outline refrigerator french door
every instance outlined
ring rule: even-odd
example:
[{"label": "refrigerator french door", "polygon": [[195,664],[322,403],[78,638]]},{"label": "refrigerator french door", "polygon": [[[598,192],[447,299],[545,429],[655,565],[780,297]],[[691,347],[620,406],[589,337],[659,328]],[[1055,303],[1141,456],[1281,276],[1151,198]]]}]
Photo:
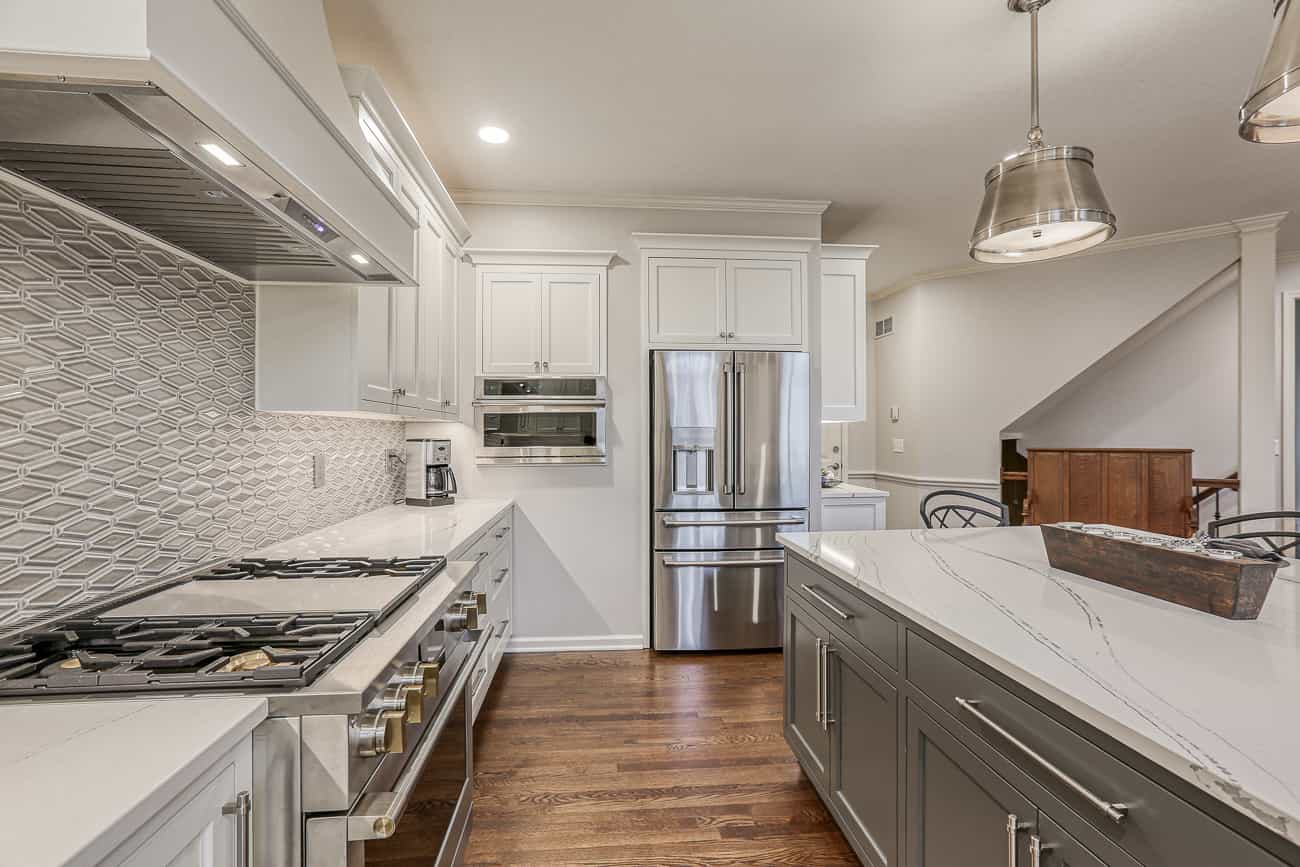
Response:
[{"label": "refrigerator french door", "polygon": [[711,650],[779,647],[782,643],[784,566],[776,532],[806,530],[810,495],[809,408],[809,359],[805,352],[654,351],[651,366],[653,626],[656,650]]}]

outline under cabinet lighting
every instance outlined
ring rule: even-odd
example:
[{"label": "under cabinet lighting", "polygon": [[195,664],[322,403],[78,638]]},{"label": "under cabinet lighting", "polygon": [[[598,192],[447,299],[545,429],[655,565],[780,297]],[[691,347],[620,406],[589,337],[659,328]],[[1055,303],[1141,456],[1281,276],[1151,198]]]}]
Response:
[{"label": "under cabinet lighting", "polygon": [[483,126],[478,131],[478,135],[481,140],[490,144],[502,144],[508,142],[510,138],[509,132],[502,128],[494,126]]},{"label": "under cabinet lighting", "polygon": [[200,146],[208,153],[224,165],[228,167],[238,167],[243,165],[240,161],[233,156],[220,145],[215,143],[200,143]]},{"label": "under cabinet lighting", "polygon": [[350,258],[359,265],[365,265],[369,264],[369,260],[363,255],[359,253],[351,253]]}]

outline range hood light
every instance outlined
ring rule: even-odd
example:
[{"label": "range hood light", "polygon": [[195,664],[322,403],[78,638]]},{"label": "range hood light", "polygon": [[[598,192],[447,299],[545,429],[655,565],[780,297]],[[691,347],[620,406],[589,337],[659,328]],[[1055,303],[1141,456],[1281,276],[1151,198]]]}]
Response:
[{"label": "range hood light", "polygon": [[199,145],[208,153],[224,165],[228,167],[239,167],[243,165],[240,161],[233,156],[220,145],[215,143],[207,142]]},{"label": "range hood light", "polygon": [[365,256],[360,253],[355,252],[349,255],[351,259],[358,264],[363,265],[369,264],[369,260]]},{"label": "range hood light", "polygon": [[1031,15],[1031,117],[1027,148],[1001,161],[986,173],[984,200],[968,247],[972,258],[981,262],[1020,262],[1039,261],[1068,255],[1103,243],[1116,233],[1116,221],[1093,169],[1093,153],[1086,148],[1074,146],[1047,146],[1039,122],[1038,52],[1037,12],[1051,0],[1006,0],[1009,10]]}]

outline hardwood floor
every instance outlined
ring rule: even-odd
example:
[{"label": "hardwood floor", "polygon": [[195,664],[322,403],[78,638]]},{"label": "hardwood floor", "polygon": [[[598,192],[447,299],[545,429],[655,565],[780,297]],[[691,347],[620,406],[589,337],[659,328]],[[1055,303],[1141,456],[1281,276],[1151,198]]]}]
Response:
[{"label": "hardwood floor", "polygon": [[475,729],[475,819],[466,859],[467,865],[644,865],[650,867],[687,867],[691,865],[855,865],[859,863],[792,756],[781,735],[781,654],[658,655],[647,652],[507,655]]}]

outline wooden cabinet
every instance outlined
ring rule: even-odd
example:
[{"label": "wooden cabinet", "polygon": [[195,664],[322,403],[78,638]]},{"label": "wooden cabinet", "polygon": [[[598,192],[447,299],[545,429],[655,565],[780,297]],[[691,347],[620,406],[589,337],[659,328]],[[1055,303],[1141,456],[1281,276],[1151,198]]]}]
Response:
[{"label": "wooden cabinet", "polygon": [[866,279],[867,260],[875,247],[865,246],[822,244],[821,249],[821,320],[822,421],[864,422],[867,418],[868,380],[868,305]]},{"label": "wooden cabinet", "polygon": [[1192,500],[1192,451],[1184,449],[1028,449],[1028,495],[1026,499],[1026,524],[1043,524],[1066,520],[1110,524],[1178,536],[1187,536],[1195,531]]},{"label": "wooden cabinet", "polygon": [[615,254],[611,251],[528,251],[468,250],[477,272],[476,308],[478,338],[477,367],[478,375],[600,375],[605,373],[607,270]]},{"label": "wooden cabinet", "polygon": [[650,347],[682,347],[709,346],[748,349],[807,349],[808,259],[815,240],[796,238],[635,234],[635,238],[642,252],[642,280],[647,324],[646,339]]},{"label": "wooden cabinet", "polygon": [[[105,867],[235,867],[245,863],[239,856],[238,845],[241,838],[240,824],[252,821],[249,815],[241,815],[238,810],[240,794],[250,792],[252,785],[252,736],[249,735],[216,763],[214,767],[178,795],[166,809],[154,816],[100,863]],[[243,832],[245,840],[250,831],[246,823]]]}]

